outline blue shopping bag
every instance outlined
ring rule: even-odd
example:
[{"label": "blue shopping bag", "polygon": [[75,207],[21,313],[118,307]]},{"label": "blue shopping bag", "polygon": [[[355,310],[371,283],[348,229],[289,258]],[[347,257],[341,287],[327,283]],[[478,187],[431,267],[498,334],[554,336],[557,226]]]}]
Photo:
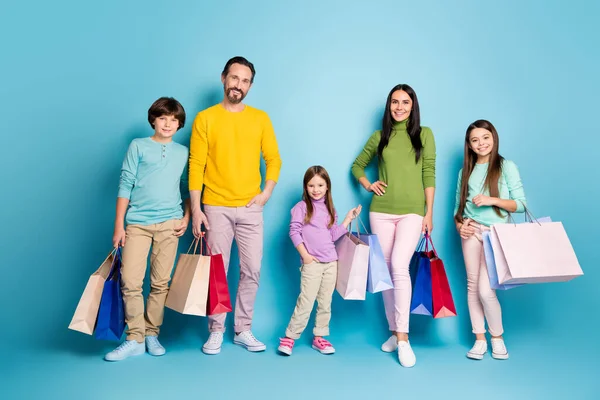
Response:
[{"label": "blue shopping bag", "polygon": [[483,231],[482,233],[483,249],[485,257],[486,265],[489,278],[490,284],[491,289],[496,290],[507,290],[523,285],[521,284],[499,284],[499,280],[498,278],[490,236],[490,231]]},{"label": "blue shopping bag", "polygon": [[110,273],[104,284],[98,315],[95,333],[95,338],[101,340],[109,340],[120,341],[125,328],[124,308],[121,287],[121,267],[122,265],[121,252],[120,248],[116,251]]},{"label": "blue shopping bag", "polygon": [[369,246],[369,257],[367,283],[367,291],[371,293],[376,293],[387,290],[393,289],[393,285],[388,265],[386,261],[378,238],[376,234],[369,234],[361,219],[359,218],[360,223],[366,233],[352,232],[353,234]]},{"label": "blue shopping bag", "polygon": [[367,283],[367,291],[371,293],[376,293],[393,288],[393,284],[387,263],[385,260],[383,252],[379,241],[377,235],[373,234],[361,234],[353,232],[353,233],[369,246],[369,257]]},{"label": "blue shopping bag", "polygon": [[410,265],[410,269],[412,281],[412,296],[410,308],[410,313],[433,316],[433,304],[432,285],[430,257],[427,246],[424,252],[423,249],[424,239],[422,239],[411,259]]}]

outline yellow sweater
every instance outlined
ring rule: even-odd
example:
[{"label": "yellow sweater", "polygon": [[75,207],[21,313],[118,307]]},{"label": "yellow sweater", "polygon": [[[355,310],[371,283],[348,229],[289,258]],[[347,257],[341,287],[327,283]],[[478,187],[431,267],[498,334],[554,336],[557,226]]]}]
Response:
[{"label": "yellow sweater", "polygon": [[204,187],[202,202],[207,205],[237,207],[243,206],[261,191],[260,155],[261,151],[266,164],[266,179],[277,182],[281,167],[281,160],[275,135],[270,119],[265,112],[246,105],[242,112],[229,112],[220,103],[198,113],[193,124],[190,146],[189,175],[189,189],[201,191]]}]

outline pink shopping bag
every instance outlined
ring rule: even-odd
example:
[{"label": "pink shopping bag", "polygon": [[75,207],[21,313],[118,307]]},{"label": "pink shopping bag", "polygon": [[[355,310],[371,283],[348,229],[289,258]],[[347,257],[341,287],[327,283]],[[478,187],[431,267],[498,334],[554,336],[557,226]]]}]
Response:
[{"label": "pink shopping bag", "polygon": [[584,274],[564,228],[561,222],[555,222],[541,223],[533,222],[522,224],[507,223],[503,224],[495,224],[490,227],[490,233],[499,284],[538,283],[567,281]]},{"label": "pink shopping bag", "polygon": [[364,300],[366,295],[369,261],[369,246],[358,237],[350,233],[341,237],[336,243],[336,250],[338,254],[338,273],[336,285],[336,289],[341,296],[347,300]]}]

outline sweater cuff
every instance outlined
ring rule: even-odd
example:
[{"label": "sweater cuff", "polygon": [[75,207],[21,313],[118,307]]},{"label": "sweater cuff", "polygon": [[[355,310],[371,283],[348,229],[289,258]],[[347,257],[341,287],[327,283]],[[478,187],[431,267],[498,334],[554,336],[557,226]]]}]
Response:
[{"label": "sweater cuff", "polygon": [[131,193],[131,189],[123,188],[119,188],[118,192],[117,197],[121,198],[130,199]]},{"label": "sweater cuff", "polygon": [[428,188],[431,187],[435,188],[435,178],[426,178],[422,180],[424,181],[423,182],[424,188]]},{"label": "sweater cuff", "polygon": [[520,213],[524,212],[525,210],[525,205],[523,200],[514,200],[516,203],[517,207],[515,212]]},{"label": "sweater cuff", "polygon": [[301,244],[303,243],[303,239],[301,235],[296,233],[297,234],[290,235],[290,237],[294,245],[294,247],[296,247]]}]

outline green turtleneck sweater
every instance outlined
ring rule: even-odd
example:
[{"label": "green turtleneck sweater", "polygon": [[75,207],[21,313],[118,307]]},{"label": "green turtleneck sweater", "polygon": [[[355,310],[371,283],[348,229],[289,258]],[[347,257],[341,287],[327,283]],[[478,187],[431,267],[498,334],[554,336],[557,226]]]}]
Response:
[{"label": "green turtleneck sweater", "polygon": [[[385,194],[381,196],[374,195],[369,211],[400,215],[413,213],[424,216],[426,207],[424,189],[430,187],[435,187],[435,167],[436,151],[434,137],[430,128],[422,127],[420,136],[423,146],[419,160],[415,163],[415,154],[407,130],[407,120],[394,123],[389,143],[383,151],[383,160],[379,163],[378,174],[378,179],[386,183]],[[381,136],[381,131],[376,131],[371,135],[363,149],[352,165],[352,172],[355,178],[358,179],[365,176],[365,168],[376,155]]]}]

